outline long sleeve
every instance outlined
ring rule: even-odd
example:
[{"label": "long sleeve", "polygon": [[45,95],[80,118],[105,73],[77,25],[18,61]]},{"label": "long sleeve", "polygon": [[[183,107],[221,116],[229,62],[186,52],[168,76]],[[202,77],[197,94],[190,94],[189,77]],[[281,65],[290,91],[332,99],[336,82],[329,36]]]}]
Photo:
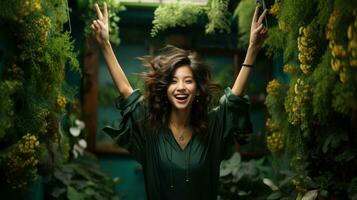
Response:
[{"label": "long sleeve", "polygon": [[250,104],[248,98],[244,97],[235,96],[232,92],[230,88],[225,88],[224,95],[220,98],[219,105],[210,112],[210,116],[213,132],[212,132],[214,140],[215,146],[221,150],[220,152],[224,155],[227,148],[233,144],[235,139],[239,143],[244,143],[249,134],[252,133],[252,125],[249,112]]},{"label": "long sleeve", "polygon": [[130,96],[125,99],[119,96],[115,104],[120,111],[122,116],[120,121],[114,126],[106,126],[103,130],[115,140],[118,145],[129,150],[130,154],[137,160],[142,163],[143,159],[146,141],[145,122],[145,111],[143,103],[143,99],[141,94],[139,90],[134,90]]}]

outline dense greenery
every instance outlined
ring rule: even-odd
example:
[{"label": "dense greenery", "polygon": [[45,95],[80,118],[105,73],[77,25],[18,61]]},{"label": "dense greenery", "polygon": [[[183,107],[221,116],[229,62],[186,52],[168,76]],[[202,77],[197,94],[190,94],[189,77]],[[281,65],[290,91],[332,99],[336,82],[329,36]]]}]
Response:
[{"label": "dense greenery", "polygon": [[[79,120],[80,114],[79,103],[75,96],[76,89],[68,85],[65,80],[66,72],[80,74],[79,64],[70,33],[65,30],[71,25],[68,24],[69,16],[68,2],[64,0],[43,1],[39,0],[2,0],[0,4],[0,29],[7,33],[9,44],[8,49],[12,49],[11,56],[5,60],[0,79],[0,104],[2,108],[0,112],[0,160],[1,194],[9,197],[24,198],[31,182],[35,181],[39,175],[44,177],[46,184],[46,192],[52,191],[52,187],[60,186],[52,177],[58,173],[58,169],[63,169],[67,166],[72,166],[74,170],[82,166],[75,158],[82,154],[86,146],[85,135],[81,134],[84,124]],[[76,177],[76,181],[93,181],[90,186],[85,185],[86,191],[91,188],[97,189],[108,185],[107,189],[98,195],[106,196],[102,193],[113,195],[113,180],[103,174],[100,178],[92,176],[80,177],[81,171],[76,170],[67,172],[66,177],[71,176]],[[65,192],[65,199],[74,199],[75,191],[80,191],[84,186],[81,184],[61,189],[61,192]],[[67,118],[67,126],[62,126],[62,120]],[[88,170],[87,174],[100,173]]]},{"label": "dense greenery", "polygon": [[84,22],[84,32],[86,36],[89,36],[93,34],[93,32],[91,26],[93,20],[97,19],[97,14],[94,9],[95,3],[98,3],[101,9],[103,9],[103,3],[106,2],[108,6],[109,27],[110,35],[110,40],[112,44],[119,45],[120,41],[119,34],[119,20],[120,22],[119,12],[125,10],[124,6],[120,4],[120,1],[114,0],[99,1],[95,0],[77,0],[78,7],[79,9],[75,12],[79,12],[81,13],[81,17]]},{"label": "dense greenery", "polygon": [[180,27],[184,27],[189,26],[198,22],[200,18],[205,17],[207,18],[206,31],[207,34],[211,34],[218,30],[222,31],[230,32],[230,14],[228,10],[229,0],[211,0],[207,6],[204,6],[180,2],[167,4],[160,4],[156,10],[154,14],[153,27],[151,33],[152,36],[156,36],[160,31],[163,31],[169,28]]},{"label": "dense greenery", "polygon": [[270,82],[267,88],[268,96],[266,100],[270,115],[267,125],[270,133],[267,138],[267,145],[273,154],[276,163],[290,163],[273,166],[277,172],[283,172],[281,177],[274,180],[279,186],[279,190],[271,194],[278,199],[288,199],[295,198],[300,199],[305,195],[312,199],[318,198],[333,199],[357,199],[356,182],[357,178],[356,161],[356,150],[357,79],[357,7],[354,1],[331,0],[327,1],[311,1],[277,0],[270,12],[277,18],[278,26],[270,29],[268,38],[266,43],[269,53],[278,58],[283,55],[284,71],[290,79],[287,83],[276,79]]},{"label": "dense greenery", "polygon": [[251,20],[253,16],[256,4],[255,1],[249,0],[241,0],[234,12],[234,16],[237,17],[238,27],[238,33],[239,35],[237,44],[239,48],[246,49],[248,45],[250,32]]}]

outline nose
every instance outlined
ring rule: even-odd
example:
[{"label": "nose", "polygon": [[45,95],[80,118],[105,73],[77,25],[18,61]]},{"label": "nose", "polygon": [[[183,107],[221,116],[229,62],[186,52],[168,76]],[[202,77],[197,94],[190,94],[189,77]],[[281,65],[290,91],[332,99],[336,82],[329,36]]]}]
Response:
[{"label": "nose", "polygon": [[186,89],[186,87],[183,81],[179,81],[177,88],[177,90],[180,90],[181,91]]}]

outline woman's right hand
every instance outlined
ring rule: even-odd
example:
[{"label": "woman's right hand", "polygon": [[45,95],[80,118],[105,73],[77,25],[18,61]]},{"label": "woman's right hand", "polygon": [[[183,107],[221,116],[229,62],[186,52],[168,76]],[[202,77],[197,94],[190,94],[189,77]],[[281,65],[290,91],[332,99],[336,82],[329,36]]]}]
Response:
[{"label": "woman's right hand", "polygon": [[107,4],[105,3],[104,2],[103,15],[100,9],[98,4],[95,4],[95,8],[97,12],[98,18],[98,19],[93,21],[91,26],[95,33],[97,41],[101,45],[105,43],[109,42],[109,25],[108,27],[109,22],[108,15]]}]

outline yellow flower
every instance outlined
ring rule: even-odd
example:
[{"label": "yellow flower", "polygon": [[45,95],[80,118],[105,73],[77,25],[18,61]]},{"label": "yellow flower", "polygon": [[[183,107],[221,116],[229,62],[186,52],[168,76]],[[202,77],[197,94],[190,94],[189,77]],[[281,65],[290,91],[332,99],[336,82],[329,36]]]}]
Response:
[{"label": "yellow flower", "polygon": [[309,26],[305,27],[301,26],[299,29],[299,37],[297,38],[299,54],[298,55],[298,59],[300,62],[300,68],[304,74],[307,74],[311,72],[312,65],[311,65],[314,58],[315,48],[314,41],[312,38],[313,29]]},{"label": "yellow flower", "polygon": [[35,178],[37,174],[37,166],[39,162],[36,153],[38,151],[38,147],[39,143],[38,139],[35,135],[29,134],[24,135],[21,139],[9,153],[7,157],[6,156],[7,162],[6,160],[7,166],[6,181],[11,187],[16,188],[22,188],[26,186],[28,181]]},{"label": "yellow flower", "polygon": [[351,25],[353,24],[349,25],[347,32],[348,39],[350,39],[351,40],[353,36],[353,25]]},{"label": "yellow flower", "polygon": [[348,81],[348,77],[346,72],[344,71],[346,70],[341,70],[339,74],[340,80],[342,83],[346,83]]},{"label": "yellow flower", "polygon": [[306,74],[310,73],[311,65],[304,64],[300,64],[300,68],[304,74]]},{"label": "yellow flower", "polygon": [[326,35],[326,39],[330,40],[334,40],[336,37],[335,27],[336,25],[338,15],[339,17],[339,12],[338,14],[337,10],[334,10],[331,14],[329,18],[328,25],[327,23]]},{"label": "yellow flower", "polygon": [[62,111],[65,107],[67,102],[66,103],[66,99],[65,97],[60,95],[60,96],[57,97],[56,106],[56,107],[58,111]]},{"label": "yellow flower", "polygon": [[284,21],[280,20],[278,22],[278,26],[280,30],[285,31],[286,31],[286,23]]},{"label": "yellow flower", "polygon": [[280,10],[280,6],[281,6],[279,2],[276,1],[271,7],[269,11],[271,15],[272,13],[273,16],[277,16],[277,14],[278,14]]},{"label": "yellow flower", "polygon": [[291,74],[295,72],[295,69],[293,65],[289,64],[285,64],[283,68],[283,71],[286,73],[290,73]]},{"label": "yellow flower", "polygon": [[48,33],[51,27],[51,22],[50,18],[46,16],[42,16],[41,18],[35,21],[35,26],[37,26],[37,27],[40,32],[40,38],[39,38],[41,43],[43,44],[47,43]]},{"label": "yellow flower", "polygon": [[357,67],[357,59],[351,59],[350,62],[351,67]]},{"label": "yellow flower", "polygon": [[283,148],[284,147],[282,134],[278,132],[275,132],[268,136],[267,137],[267,146],[269,150],[273,153],[281,151]]},{"label": "yellow flower", "polygon": [[278,95],[279,90],[281,86],[280,82],[276,79],[275,79],[271,81],[270,81],[267,86],[267,93],[271,95]]},{"label": "yellow flower", "polygon": [[266,126],[268,130],[268,131],[272,132],[278,129],[280,127],[275,123],[273,122],[271,118],[268,118],[266,122]]}]

